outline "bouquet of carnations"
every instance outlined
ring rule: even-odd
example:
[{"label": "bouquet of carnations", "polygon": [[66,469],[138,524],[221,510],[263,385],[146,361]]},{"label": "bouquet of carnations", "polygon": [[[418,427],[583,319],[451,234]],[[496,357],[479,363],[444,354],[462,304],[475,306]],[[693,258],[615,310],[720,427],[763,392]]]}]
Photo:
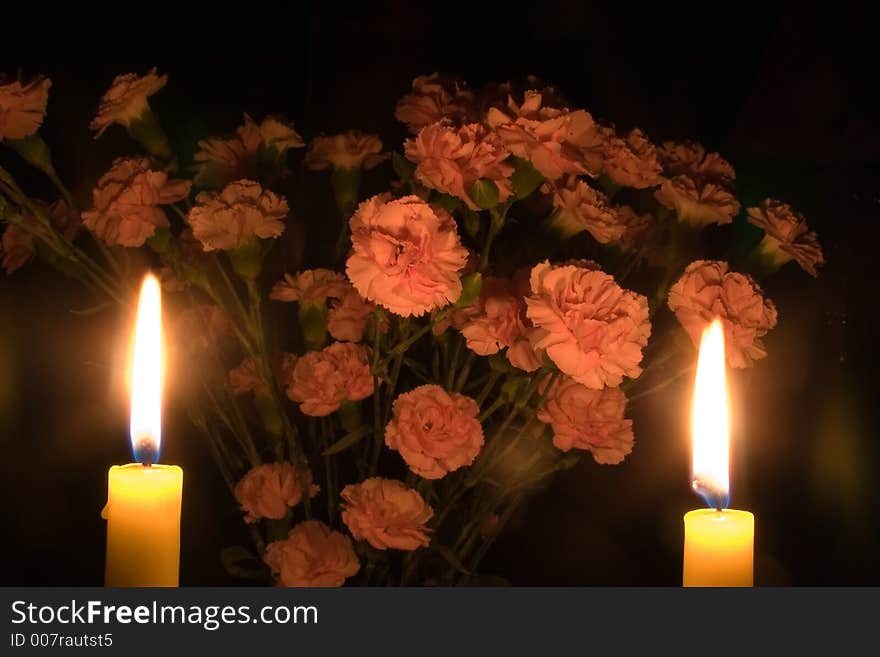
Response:
[{"label": "bouquet of carnations", "polygon": [[[658,147],[638,128],[622,133],[532,79],[472,91],[463,82],[435,74],[417,78],[393,111],[411,134],[395,153],[384,152],[380,137],[358,131],[313,137],[308,145],[283,116],[251,117],[227,136],[203,137],[189,153],[175,145],[148,102],[168,81],[156,71],[118,76],[98,105],[92,131],[127,130],[132,153],[112,161],[87,198],[75,198],[53,167],[50,149],[41,137],[51,81],[0,79],[0,141],[10,155],[0,168],[1,264],[9,274],[36,255],[126,309],[145,261],[159,273],[175,328],[178,370],[187,382],[185,407],[216,461],[251,535],[253,545],[228,547],[220,555],[230,573],[290,586],[414,584],[439,585],[497,582],[480,571],[480,562],[517,507],[556,473],[590,457],[600,464],[620,464],[635,446],[627,405],[682,378],[693,368],[693,345],[709,321],[721,318],[730,368],[747,368],[767,355],[761,339],[777,324],[777,310],[758,283],[792,260],[814,277],[823,260],[820,245],[800,214],[783,202],[768,199],[744,211],[735,194],[735,172],[729,161],[695,143],[666,141]],[[25,164],[40,170],[57,188],[56,199],[34,200],[11,171]],[[389,191],[365,197],[361,182],[368,176]],[[733,222],[745,229],[745,241],[731,239]]]}]

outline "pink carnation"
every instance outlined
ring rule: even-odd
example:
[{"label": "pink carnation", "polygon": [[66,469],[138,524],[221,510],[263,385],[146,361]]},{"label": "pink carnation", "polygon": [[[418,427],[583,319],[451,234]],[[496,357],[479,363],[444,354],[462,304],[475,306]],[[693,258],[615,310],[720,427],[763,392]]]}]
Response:
[{"label": "pink carnation", "polygon": [[728,224],[739,211],[741,206],[739,202],[727,186],[716,182],[702,182],[687,175],[678,175],[663,182],[660,188],[655,193],[655,197],[660,204],[675,211],[679,220],[697,226],[705,226],[713,223]]},{"label": "pink carnation", "polygon": [[465,336],[467,347],[477,354],[484,356],[495,354],[506,347],[508,360],[515,366],[526,371],[534,371],[542,365],[539,355],[535,353],[528,338],[532,323],[526,318],[526,308],[524,296],[516,292],[514,283],[505,279],[493,277],[488,277],[483,280],[479,296],[471,307],[453,313],[452,324]]},{"label": "pink carnation", "polygon": [[588,232],[600,243],[605,244],[619,240],[623,234],[625,226],[619,218],[614,208],[608,205],[606,195],[575,176],[570,176],[565,182],[553,191],[553,203],[557,210],[551,217],[550,225],[564,237],[569,237],[584,231]]},{"label": "pink carnation", "polygon": [[538,411],[538,419],[552,426],[554,446],[566,453],[573,448],[590,451],[598,464],[619,464],[632,449],[634,441],[632,421],[624,417],[627,400],[625,395],[618,387],[607,387],[598,390],[586,387],[567,377],[553,385],[543,408]]},{"label": "pink carnation", "polygon": [[[336,340],[354,342],[360,341],[375,309],[375,305],[367,301],[349,284],[348,289],[338,298],[331,301],[330,309],[327,316],[327,329],[331,336]],[[387,326],[379,327],[383,332],[387,330]]]},{"label": "pink carnation", "polygon": [[242,510],[246,513],[245,521],[252,524],[263,518],[274,519],[284,518],[290,508],[300,503],[303,498],[303,488],[309,489],[309,497],[314,497],[320,489],[311,483],[311,473],[306,472],[302,482],[293,465],[287,462],[260,465],[249,470],[235,487],[234,494]]},{"label": "pink carnation", "polygon": [[616,213],[619,221],[623,224],[624,228],[623,233],[618,242],[619,246],[625,251],[631,251],[637,248],[653,230],[656,224],[654,217],[650,213],[642,215],[635,212],[632,207],[624,205],[616,208]]},{"label": "pink carnation", "polygon": [[727,262],[700,260],[690,264],[681,277],[670,290],[668,301],[669,306],[689,335],[695,346],[699,344],[704,328],[716,317],[721,319],[724,329],[728,364],[736,369],[752,366],[754,360],[766,357],[762,337],[777,324],[777,311],[772,301],[764,297],[761,288],[747,275],[729,271]]},{"label": "pink carnation", "polygon": [[547,262],[534,266],[531,276],[531,296],[525,300],[528,305],[527,315],[535,326],[532,338],[534,347],[544,350],[560,370],[585,386],[596,389],[620,384],[624,376],[635,378],[641,374],[642,349],[646,346],[651,331],[647,299],[643,296],[621,288],[609,274],[576,265],[553,266]]},{"label": "pink carnation", "polygon": [[479,180],[487,180],[494,183],[499,193],[499,201],[504,202],[513,194],[510,179],[514,168],[505,162],[510,154],[497,136],[482,124],[472,123],[457,128],[445,123],[435,123],[424,127],[415,138],[406,141],[405,150],[407,158],[416,164],[415,177],[427,187],[460,198],[470,209],[479,210],[470,193],[473,184]]},{"label": "pink carnation", "polygon": [[657,151],[661,161],[667,173],[672,176],[686,175],[692,178],[705,178],[717,181],[732,181],[736,178],[734,168],[716,152],[707,154],[701,145],[691,142],[678,142],[666,141]]},{"label": "pink carnation", "polygon": [[359,401],[374,393],[374,383],[368,362],[365,348],[361,345],[348,342],[335,342],[320,351],[311,351],[298,359],[287,386],[287,395],[293,401],[300,403],[300,410],[306,415],[319,417],[328,415],[336,411],[346,401]]},{"label": "pink carnation", "polygon": [[606,145],[604,165],[604,171],[617,185],[642,189],[659,185],[662,181],[662,168],[658,159],[657,150],[640,129],[636,128],[629,133],[625,139],[615,138],[609,140]]},{"label": "pink carnation", "polygon": [[254,238],[266,239],[279,237],[285,229],[284,220],[288,213],[288,201],[268,190],[264,190],[259,183],[247,179],[228,184],[220,193],[202,192],[196,198],[197,205],[190,210],[187,220],[195,236],[202,244],[205,251],[235,249]]},{"label": "pink carnation", "polygon": [[384,550],[389,548],[409,551],[429,545],[427,524],[434,512],[415,489],[408,489],[401,481],[373,477],[360,483],[346,486],[340,493],[343,501],[342,519],[355,539],[367,541],[373,548]]},{"label": "pink carnation", "polygon": [[790,206],[780,201],[766,199],[759,206],[747,210],[749,222],[765,231],[765,237],[761,247],[775,259],[780,265],[793,259],[806,271],[814,277],[818,276],[818,267],[825,263],[821,247],[815,233],[810,231],[804,217]]},{"label": "pink carnation", "polygon": [[328,298],[339,299],[350,289],[350,284],[343,274],[326,269],[319,269],[305,270],[296,274],[285,274],[283,279],[274,285],[269,295],[269,299],[285,302],[297,302],[310,305],[324,305]]},{"label": "pink carnation", "polygon": [[527,91],[522,105],[517,105],[511,97],[506,111],[496,107],[490,108],[486,121],[498,134],[513,155],[529,160],[538,171],[549,180],[554,181],[566,174],[584,174],[597,175],[601,166],[601,154],[607,135],[594,121],[590,114],[582,110],[573,111],[545,106],[543,94],[537,91]]},{"label": "pink carnation", "polygon": [[257,178],[260,172],[259,167],[261,147],[274,150],[277,155],[284,155],[288,149],[302,147],[304,143],[299,135],[283,117],[271,116],[267,117],[258,125],[249,115],[244,114],[244,125],[237,128],[233,135],[222,137],[210,137],[198,142],[199,150],[194,154],[195,184],[202,187],[221,187],[237,180]]},{"label": "pink carnation", "polygon": [[113,246],[140,247],[154,234],[157,228],[169,227],[167,216],[159,206],[174,203],[188,197],[191,181],[170,179],[166,172],[153,170],[147,158],[118,158],[107,173],[99,179],[97,187],[93,191],[93,209],[82,213],[83,224],[106,244]]},{"label": "pink carnation", "polygon": [[382,152],[382,143],[378,136],[371,134],[364,133],[358,130],[350,130],[345,133],[329,136],[320,136],[313,139],[304,159],[304,163],[307,168],[317,171],[331,169],[361,169],[368,170],[373,168],[388,158],[389,154]]},{"label": "pink carnation", "polygon": [[460,296],[462,288],[459,275],[468,258],[468,252],[461,244],[454,219],[444,210],[430,206],[416,195],[393,200],[387,195],[378,195],[362,203],[350,220],[353,249],[346,266],[348,277],[361,295],[400,316],[418,316],[456,301]]},{"label": "pink carnation", "polygon": [[318,520],[307,520],[300,523],[291,530],[285,540],[272,542],[267,547],[264,557],[273,574],[277,576],[279,585],[289,587],[335,587],[342,586],[346,579],[355,575],[360,569],[360,564],[354,550],[351,540],[342,533],[334,531]]},{"label": "pink carnation", "polygon": [[[259,374],[255,363],[252,358],[245,358],[239,365],[231,370],[228,375],[229,386],[234,394],[242,394],[253,391],[264,396],[269,392],[265,383]],[[290,379],[298,357],[289,353],[282,353],[270,362],[275,378],[284,385]]]},{"label": "pink carnation", "polygon": [[4,77],[0,74],[0,141],[24,139],[36,133],[44,120],[51,81],[42,77],[38,77],[23,85],[20,81],[7,82]]},{"label": "pink carnation", "polygon": [[188,348],[196,347],[201,348],[216,348],[218,344],[231,337],[233,329],[229,318],[221,308],[215,305],[198,303],[180,313],[176,320],[174,334],[179,340],[182,345]]},{"label": "pink carnation", "polygon": [[110,88],[101,99],[97,114],[90,124],[90,128],[96,132],[96,138],[101,136],[108,126],[114,124],[119,124],[127,127],[134,121],[140,118],[149,111],[148,98],[163,88],[166,84],[168,79],[167,75],[157,75],[155,66],[143,76],[132,73],[117,76],[113,81]]},{"label": "pink carnation", "polygon": [[425,126],[446,119],[457,124],[467,122],[475,112],[473,93],[466,89],[462,82],[435,74],[415,78],[412,84],[412,92],[399,100],[395,110],[395,118],[405,124],[413,134],[418,133]]},{"label": "pink carnation", "polygon": [[393,405],[393,416],[385,429],[385,444],[393,450],[398,451],[411,470],[418,475],[427,479],[438,479],[450,472],[472,463],[478,454],[484,442],[482,427],[478,420],[479,408],[474,400],[458,393],[449,393],[438,385],[423,385],[407,393],[399,395]]}]

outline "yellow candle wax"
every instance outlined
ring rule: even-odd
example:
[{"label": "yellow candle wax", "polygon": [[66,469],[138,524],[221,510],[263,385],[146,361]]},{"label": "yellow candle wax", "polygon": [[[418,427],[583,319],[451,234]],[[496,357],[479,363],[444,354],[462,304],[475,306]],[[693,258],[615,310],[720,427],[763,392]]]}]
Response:
[{"label": "yellow candle wax", "polygon": [[701,509],[688,512],[684,515],[685,536],[684,543],[683,586],[688,587],[749,587],[753,585],[753,559],[754,515],[746,511],[727,509],[720,511],[713,509]]},{"label": "yellow candle wax", "polygon": [[155,465],[147,467],[137,463],[111,467],[108,476],[108,502],[103,514],[107,521],[105,585],[132,587],[178,586],[179,574],[179,550],[181,503],[183,473],[181,467],[170,465]]}]

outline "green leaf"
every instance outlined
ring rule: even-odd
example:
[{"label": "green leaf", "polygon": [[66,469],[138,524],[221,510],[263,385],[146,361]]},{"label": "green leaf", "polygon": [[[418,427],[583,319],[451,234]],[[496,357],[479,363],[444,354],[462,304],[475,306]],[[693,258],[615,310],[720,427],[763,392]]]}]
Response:
[{"label": "green leaf", "polygon": [[514,402],[517,398],[521,389],[528,381],[527,377],[521,376],[515,376],[510,378],[502,385],[501,392],[502,398],[510,402]]},{"label": "green leaf", "polygon": [[263,579],[269,576],[268,567],[255,555],[247,549],[242,546],[231,546],[222,550],[220,556],[223,567],[231,576],[247,579]]},{"label": "green leaf", "polygon": [[368,425],[364,425],[359,428],[345,435],[345,436],[322,452],[322,456],[329,456],[340,452],[354,445],[372,432],[372,428]]},{"label": "green leaf", "polygon": [[491,209],[498,205],[499,199],[499,191],[497,186],[492,180],[486,179],[478,179],[471,187],[469,194],[478,207],[482,209]]},{"label": "green leaf", "polygon": [[157,228],[152,237],[149,238],[146,243],[156,254],[165,254],[169,253],[173,245],[173,237],[170,230],[166,228]]},{"label": "green leaf", "polygon": [[514,172],[511,178],[515,195],[517,199],[522,199],[527,197],[534,192],[537,188],[544,180],[544,176],[527,160],[520,158],[514,158]]},{"label": "green leaf", "polygon": [[482,275],[478,271],[462,278],[462,294],[454,305],[454,308],[465,308],[471,306],[476,300],[480,292],[482,284]]},{"label": "green leaf", "polygon": [[488,357],[489,365],[494,372],[504,373],[512,372],[514,368],[510,363],[505,352],[500,351],[493,354]]},{"label": "green leaf", "polygon": [[482,215],[478,212],[472,210],[468,208],[466,208],[463,214],[463,221],[465,232],[471,237],[475,239],[479,233],[482,225]]},{"label": "green leaf", "polygon": [[416,165],[408,160],[402,153],[394,152],[392,156],[392,163],[394,171],[402,181],[406,182],[413,178]]},{"label": "green leaf", "polygon": [[557,461],[556,469],[561,471],[564,470],[568,470],[574,467],[581,459],[584,453],[578,450],[577,450],[573,450]]},{"label": "green leaf", "polygon": [[443,194],[431,193],[430,203],[440,207],[451,214],[461,205],[461,201],[457,197],[447,194]]},{"label": "green leaf", "polygon": [[436,544],[431,547],[450,564],[454,568],[460,573],[466,575],[471,575],[470,571],[467,570],[458,557],[450,548],[439,544]]}]

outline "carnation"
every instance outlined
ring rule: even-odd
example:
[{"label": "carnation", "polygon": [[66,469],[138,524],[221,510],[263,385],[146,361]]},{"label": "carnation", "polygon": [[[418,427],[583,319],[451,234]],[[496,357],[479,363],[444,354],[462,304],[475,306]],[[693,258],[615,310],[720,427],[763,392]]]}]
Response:
[{"label": "carnation", "polygon": [[625,251],[631,251],[637,248],[651,232],[654,228],[656,224],[655,218],[649,213],[643,214],[638,214],[631,206],[625,205],[616,208],[617,218],[624,227],[622,235],[618,241],[618,245]]},{"label": "carnation", "polygon": [[667,173],[672,176],[685,175],[694,178],[706,177],[718,181],[731,181],[735,179],[735,172],[732,166],[716,152],[707,154],[704,148],[699,144],[691,142],[679,142],[667,141],[656,151]]},{"label": "carnation", "polygon": [[285,540],[272,542],[268,545],[264,556],[264,560],[278,579],[279,585],[290,587],[333,587],[342,586],[346,579],[355,575],[361,568],[350,539],[342,533],[334,531],[318,520],[307,520],[300,523],[291,530]]},{"label": "carnation", "polygon": [[749,223],[765,230],[765,236],[760,248],[764,252],[770,255],[779,266],[793,259],[806,271],[814,277],[818,276],[818,267],[825,263],[821,246],[815,233],[809,230],[806,219],[789,205],[780,201],[766,199],[758,207],[748,208]]},{"label": "carnation", "polygon": [[305,471],[301,477],[290,462],[260,464],[248,471],[235,487],[234,492],[235,497],[245,514],[245,522],[252,523],[264,518],[277,520],[285,517],[289,509],[300,503],[303,498],[303,489],[307,489],[310,497],[314,497],[320,489],[312,483],[311,472]]},{"label": "carnation", "polygon": [[285,302],[299,302],[300,304],[317,305],[323,306],[328,298],[339,299],[350,289],[350,284],[343,274],[326,269],[317,269],[307,270],[294,274],[285,274],[283,279],[274,285],[269,295],[269,299]]},{"label": "carnation", "polygon": [[[247,357],[237,366],[231,370],[228,375],[229,386],[234,394],[244,394],[252,391],[260,395],[268,395],[269,391],[257,369],[256,364],[252,358]],[[272,359],[271,365],[275,378],[284,385],[290,379],[297,360],[297,356],[285,352]]]},{"label": "carnation", "polygon": [[45,116],[49,90],[52,84],[50,80],[40,76],[24,84],[19,81],[9,82],[0,74],[0,141],[7,140],[19,140],[33,135],[41,126]]},{"label": "carnation", "polygon": [[18,225],[10,224],[5,230],[0,241],[0,255],[2,255],[2,266],[7,274],[11,274],[25,264],[34,256],[36,249],[33,236]]},{"label": "carnation", "polygon": [[350,130],[344,133],[328,136],[320,136],[313,139],[305,156],[304,162],[307,168],[317,171],[331,169],[361,169],[368,170],[373,168],[388,158],[390,154],[382,153],[382,142],[378,136],[362,132],[358,130]]},{"label": "carnation", "polygon": [[777,324],[777,311],[772,301],[765,298],[761,289],[751,277],[737,272],[729,272],[727,262],[700,260],[690,264],[681,277],[670,290],[668,304],[694,344],[698,345],[705,327],[717,317],[721,320],[724,330],[728,365],[734,368],[745,368],[751,366],[754,361],[766,357],[766,352],[762,337]]},{"label": "carnation", "polygon": [[147,99],[165,86],[168,79],[167,75],[157,75],[155,67],[142,77],[132,73],[117,76],[113,81],[110,88],[101,99],[97,114],[90,124],[90,128],[97,132],[96,137],[100,137],[111,124],[119,124],[127,127],[134,121],[140,118],[150,110]]},{"label": "carnation", "polygon": [[245,114],[243,125],[239,126],[233,134],[225,137],[210,137],[198,142],[198,150],[194,156],[194,183],[201,187],[221,187],[237,180],[256,178],[260,172],[260,149],[271,149],[277,157],[282,157],[289,149],[302,147],[304,144],[301,137],[283,117],[275,116],[268,116],[258,125],[249,115]]},{"label": "carnation", "polygon": [[374,393],[374,380],[368,363],[366,349],[361,345],[348,342],[335,342],[320,351],[311,351],[298,359],[288,382],[286,391],[289,398],[300,404],[300,409],[304,414],[312,416],[326,416],[338,410],[343,403],[359,401]]},{"label": "carnation", "polygon": [[600,389],[588,388],[567,376],[553,384],[547,396],[545,405],[539,410],[537,416],[540,421],[552,426],[553,444],[564,453],[574,448],[590,451],[598,464],[619,464],[632,450],[634,440],[632,421],[624,417],[627,402],[625,394],[618,387],[607,387]]},{"label": "carnation", "polygon": [[536,327],[531,335],[533,347],[544,350],[561,371],[583,385],[596,389],[620,384],[624,376],[635,378],[641,374],[642,349],[646,346],[651,330],[647,298],[620,287],[609,274],[574,264],[555,266],[546,262],[534,267],[531,274],[531,295],[527,299],[527,315]]},{"label": "carnation", "polygon": [[732,222],[733,218],[740,210],[740,203],[727,186],[713,182],[701,182],[687,175],[678,175],[663,182],[661,186],[655,193],[655,197],[660,204],[675,211],[679,220],[700,227],[712,224],[727,224]]},{"label": "carnation", "polygon": [[426,479],[438,479],[450,472],[473,463],[484,442],[482,427],[478,419],[479,407],[472,398],[454,392],[450,393],[438,385],[428,384],[398,396],[393,403],[393,415],[385,430],[385,443],[389,448],[398,452],[413,472]]},{"label": "carnation", "polygon": [[468,259],[468,252],[461,244],[454,219],[443,209],[431,206],[415,195],[393,200],[387,195],[378,195],[362,203],[350,220],[353,250],[346,264],[347,276],[362,297],[385,307],[399,316],[419,316],[457,301],[461,293],[460,273]]},{"label": "carnation", "polygon": [[609,139],[606,146],[603,170],[617,185],[642,189],[659,185],[662,181],[662,168],[658,159],[657,150],[640,129],[636,128],[629,133],[625,139],[615,138]]},{"label": "carnation", "polygon": [[476,111],[474,96],[461,81],[434,74],[416,77],[412,84],[412,92],[401,98],[395,107],[395,117],[406,125],[413,134],[417,133],[425,126],[445,119],[456,124],[464,123],[473,118]]},{"label": "carnation", "polygon": [[159,206],[174,203],[188,197],[191,185],[190,181],[170,179],[166,172],[153,169],[148,159],[127,157],[115,160],[110,170],[100,178],[93,192],[93,209],[82,213],[83,224],[105,243],[112,246],[140,247],[155,234],[156,228],[167,228],[169,224],[166,214]]},{"label": "carnation", "polygon": [[284,220],[288,213],[288,201],[268,190],[264,190],[259,183],[247,179],[228,184],[220,193],[202,192],[196,198],[197,205],[190,210],[187,220],[195,236],[201,243],[205,251],[235,249],[255,238],[277,238],[285,229]]},{"label": "carnation", "polygon": [[342,519],[355,539],[367,541],[373,548],[381,550],[392,549],[411,551],[429,544],[427,524],[434,512],[416,490],[407,488],[401,481],[374,477],[360,483],[346,486],[341,493],[342,503]]},{"label": "carnation", "polygon": [[[327,330],[335,340],[355,342],[360,341],[375,310],[375,305],[365,300],[349,283],[348,288],[339,298],[332,299],[327,317]],[[387,324],[378,327],[383,333],[387,328]]]},{"label": "carnation", "polygon": [[597,175],[601,167],[601,154],[608,134],[593,119],[590,114],[582,110],[573,111],[545,106],[542,91],[527,91],[523,104],[519,105],[510,97],[506,110],[496,107],[490,108],[486,121],[497,133],[513,155],[526,159],[548,180],[554,181],[566,174],[584,174]]},{"label": "carnation", "polygon": [[615,209],[609,206],[605,194],[575,176],[570,176],[563,184],[553,190],[553,203],[556,209],[550,220],[550,226],[564,237],[570,237],[584,231],[589,232],[597,242],[604,244],[619,240],[623,234],[625,226],[618,217]]},{"label": "carnation", "polygon": [[498,191],[498,201],[505,202],[513,193],[510,177],[515,169],[505,162],[510,154],[497,135],[481,124],[473,123],[458,127],[442,123],[433,123],[422,128],[415,138],[407,140],[405,147],[406,157],[416,164],[415,177],[427,187],[457,197],[473,210],[478,210],[479,206],[471,196],[471,188],[477,180],[490,181]]}]

